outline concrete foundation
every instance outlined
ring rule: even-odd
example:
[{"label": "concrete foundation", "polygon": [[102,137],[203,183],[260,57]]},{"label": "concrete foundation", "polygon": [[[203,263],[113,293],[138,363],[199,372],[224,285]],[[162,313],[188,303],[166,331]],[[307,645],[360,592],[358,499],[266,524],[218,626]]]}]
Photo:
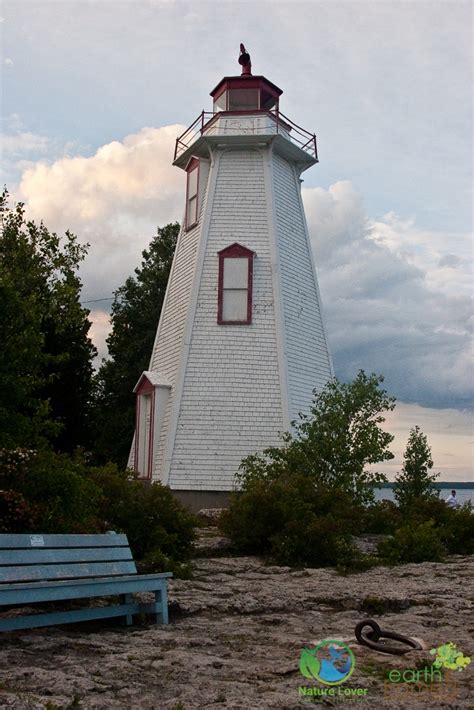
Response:
[{"label": "concrete foundation", "polygon": [[229,492],[223,491],[210,491],[188,490],[173,490],[173,495],[186,507],[190,510],[195,513],[202,509],[217,508],[227,508],[229,504]]}]

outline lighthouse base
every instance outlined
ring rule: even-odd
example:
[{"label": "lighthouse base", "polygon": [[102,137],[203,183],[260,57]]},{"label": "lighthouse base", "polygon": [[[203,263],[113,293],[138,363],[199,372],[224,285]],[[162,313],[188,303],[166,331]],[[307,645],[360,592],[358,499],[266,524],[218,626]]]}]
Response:
[{"label": "lighthouse base", "polygon": [[199,510],[213,508],[227,508],[229,504],[229,498],[230,492],[226,491],[190,490],[172,490],[173,495],[187,508],[193,513],[197,513]]}]

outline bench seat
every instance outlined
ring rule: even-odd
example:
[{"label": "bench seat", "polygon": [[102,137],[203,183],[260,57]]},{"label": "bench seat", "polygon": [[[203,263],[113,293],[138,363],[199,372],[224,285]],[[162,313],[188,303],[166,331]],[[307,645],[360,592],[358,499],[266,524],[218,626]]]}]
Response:
[{"label": "bench seat", "polygon": [[[139,613],[153,613],[158,623],[168,623],[167,591],[167,579],[172,577],[172,573],[138,575],[133,560],[126,535],[90,535],[54,536],[0,535],[0,613],[2,607],[17,605],[23,606],[44,602],[54,602],[97,597],[120,596],[120,604],[11,617],[0,616],[0,631],[6,631],[111,617],[122,617],[126,624],[131,624],[133,615]],[[155,600],[149,603],[136,602],[131,595],[136,592],[154,592]],[[126,570],[129,574],[122,574],[119,570]],[[71,546],[66,545],[69,536]],[[103,576],[97,573],[102,570]]]}]

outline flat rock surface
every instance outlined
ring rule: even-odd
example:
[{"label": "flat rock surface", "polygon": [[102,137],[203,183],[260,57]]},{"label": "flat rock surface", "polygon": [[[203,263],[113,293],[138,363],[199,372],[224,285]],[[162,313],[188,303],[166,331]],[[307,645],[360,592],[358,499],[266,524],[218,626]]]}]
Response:
[{"label": "flat rock surface", "polygon": [[[0,635],[0,708],[56,709],[65,708],[191,709],[208,707],[257,708],[303,708],[311,702],[330,707],[385,708],[474,708],[474,557],[450,557],[447,563],[410,564],[392,568],[379,567],[360,574],[341,576],[331,569],[292,570],[286,567],[268,566],[257,558],[221,556],[224,543],[220,540],[218,556],[199,557],[193,562],[194,576],[189,580],[173,580],[170,585],[170,624],[166,627],[144,623],[127,629],[115,621],[56,627]],[[357,663],[350,679],[338,688],[349,694],[359,688],[367,689],[366,696],[352,698],[341,695],[314,698],[299,696],[299,687],[324,687],[301,676],[298,667],[302,647],[311,647],[325,639],[342,639],[352,648]],[[440,683],[423,684],[415,694],[414,683],[390,683],[385,679],[389,669],[415,669],[431,664],[430,649],[451,641],[473,662],[461,672],[448,672]],[[413,651],[403,656],[391,656],[357,645],[353,629],[362,618],[373,617],[381,626],[419,639],[424,651]],[[201,531],[201,543],[207,538],[212,556],[213,536],[211,528]]]}]

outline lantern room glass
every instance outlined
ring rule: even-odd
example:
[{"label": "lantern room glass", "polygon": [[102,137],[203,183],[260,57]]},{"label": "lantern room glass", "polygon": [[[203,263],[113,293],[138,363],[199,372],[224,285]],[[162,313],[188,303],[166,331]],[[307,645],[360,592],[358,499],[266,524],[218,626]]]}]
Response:
[{"label": "lantern room glass", "polygon": [[228,111],[238,111],[257,110],[260,108],[259,103],[259,89],[230,89],[228,92]]},{"label": "lantern room glass", "polygon": [[258,88],[228,88],[221,93],[218,97],[214,99],[213,108],[215,113],[223,111],[245,111],[268,110],[275,108],[278,110],[278,97],[264,87]]}]

